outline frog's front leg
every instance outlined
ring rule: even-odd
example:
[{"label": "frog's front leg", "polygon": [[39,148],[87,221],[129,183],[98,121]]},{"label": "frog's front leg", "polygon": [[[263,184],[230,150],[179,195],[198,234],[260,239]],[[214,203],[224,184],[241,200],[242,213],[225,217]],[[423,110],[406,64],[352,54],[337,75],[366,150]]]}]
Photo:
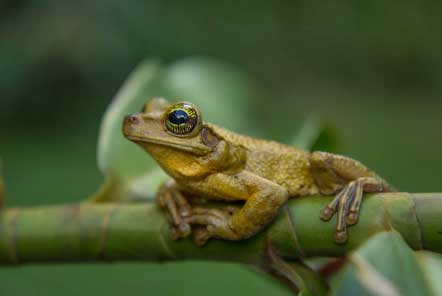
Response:
[{"label": "frog's front leg", "polygon": [[344,243],[347,239],[347,225],[352,225],[357,223],[363,194],[367,192],[385,192],[394,190],[385,181],[356,160],[342,156],[324,152],[313,152],[310,159],[313,175],[319,188],[323,194],[337,194],[333,200],[323,208],[320,214],[322,220],[327,221],[331,219],[336,212],[337,214],[337,221],[335,239],[336,243]]},{"label": "frog's front leg", "polygon": [[185,221],[185,217],[189,216],[191,213],[191,207],[190,205],[179,189],[176,182],[172,179],[170,179],[163,184],[159,189],[156,194],[155,198],[157,203],[167,212],[170,222],[170,235],[172,239],[176,239],[181,238],[188,236],[191,232],[191,228],[188,222]]},{"label": "frog's front leg", "polygon": [[288,200],[288,193],[285,188],[268,180],[248,172],[242,172],[234,175],[222,174],[217,174],[210,176],[202,186],[210,189],[204,193],[227,201],[238,200],[245,200],[243,207],[237,211],[233,211],[213,209],[194,208],[191,216],[185,219],[191,224],[197,224],[207,226],[198,230],[195,235],[196,242],[201,245],[205,243],[211,237],[228,240],[239,240],[251,237],[272,221],[277,214],[279,209]]},{"label": "frog's front leg", "polygon": [[228,236],[231,241],[236,239],[236,232],[235,234],[229,225],[230,218],[240,209],[233,207],[218,208],[216,209],[212,208],[194,207],[192,210],[192,215],[185,219],[190,223],[193,224],[201,225],[205,227],[200,227],[193,230],[195,243],[200,246],[204,245],[210,238],[215,236],[216,231],[216,237],[220,238],[222,237],[226,239]]}]

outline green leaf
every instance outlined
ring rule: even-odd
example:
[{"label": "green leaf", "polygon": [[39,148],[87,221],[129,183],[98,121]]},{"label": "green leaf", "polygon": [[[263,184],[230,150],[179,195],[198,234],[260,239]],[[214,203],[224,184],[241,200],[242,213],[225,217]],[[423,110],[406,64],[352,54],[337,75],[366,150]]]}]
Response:
[{"label": "green leaf", "polygon": [[109,106],[103,118],[98,139],[98,154],[97,156],[99,169],[104,173],[112,175],[125,180],[137,176],[153,165],[145,153],[124,138],[121,133],[122,121],[125,115],[137,112],[147,99],[163,93],[161,82],[163,68],[161,64],[158,60],[149,60],[140,64],[129,76]]},{"label": "green leaf", "polygon": [[267,253],[268,261],[264,269],[272,274],[278,279],[283,279],[293,290],[297,291],[297,295],[314,295],[318,296],[327,294],[327,285],[324,279],[320,277],[318,273],[313,270],[303,263],[295,261],[286,261],[276,254],[271,247],[268,247]]},{"label": "green leaf", "polygon": [[431,291],[432,295],[442,295],[442,255],[426,251],[422,251],[415,253],[419,261],[421,268],[429,286]]},{"label": "green leaf", "polygon": [[108,178],[108,182],[97,195],[99,200],[119,199],[108,195],[118,192],[119,196],[127,195],[137,198],[152,196],[156,189],[167,177],[147,154],[134,144],[125,139],[121,132],[122,121],[125,115],[138,112],[146,101],[154,97],[163,97],[171,101],[189,100],[199,106],[202,111],[203,117],[214,123],[242,132],[252,131],[254,124],[245,116],[247,107],[251,100],[259,93],[257,84],[239,69],[229,64],[208,58],[188,58],[179,62],[166,67],[158,60],[149,60],[141,63],[130,75],[106,111],[101,125],[98,143],[98,165],[100,169]]},{"label": "green leaf", "polygon": [[[426,267],[419,263],[419,259],[415,252],[410,248],[398,233],[393,232],[383,232],[375,235],[349,256],[349,264],[332,280],[333,294],[336,295],[423,295],[434,295],[442,293],[439,286],[436,294],[433,286],[429,286],[429,281],[422,269]],[[423,260],[432,260],[427,258]]]},{"label": "green leaf", "polygon": [[322,278],[315,272],[311,269],[304,265],[294,262],[290,263],[295,273],[302,279],[303,284],[299,294],[301,296],[313,295],[318,296],[323,295],[327,295],[327,290],[328,292],[327,286],[323,278]]},{"label": "green leaf", "polygon": [[247,114],[248,107],[260,93],[257,83],[248,75],[239,68],[233,65],[209,58],[203,57],[194,57],[184,59],[170,66],[167,70],[165,74],[164,82],[168,89],[173,93],[172,97],[190,100],[199,106],[203,112],[203,117],[210,122],[242,133],[255,132],[254,127],[254,123]]},{"label": "green leaf", "polygon": [[329,124],[322,121],[315,116],[310,116],[301,127],[294,140],[292,141],[292,145],[301,149],[312,151],[321,151],[336,152],[338,144],[337,135],[334,128]]}]

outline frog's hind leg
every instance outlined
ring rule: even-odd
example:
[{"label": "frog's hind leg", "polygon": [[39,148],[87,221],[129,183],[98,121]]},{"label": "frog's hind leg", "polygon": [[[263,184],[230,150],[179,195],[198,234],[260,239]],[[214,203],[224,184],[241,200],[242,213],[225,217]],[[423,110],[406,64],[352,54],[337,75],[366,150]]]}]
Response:
[{"label": "frog's hind leg", "polygon": [[181,238],[186,237],[191,234],[191,229],[190,224],[186,222],[184,218],[190,215],[192,210],[190,205],[186,199],[177,187],[176,183],[171,179],[163,184],[158,191],[155,198],[157,202],[162,208],[167,211],[170,222],[170,234],[171,238],[175,240]]},{"label": "frog's hind leg", "polygon": [[379,192],[392,191],[392,188],[382,179],[359,162],[355,160],[345,157],[324,152],[313,152],[311,158],[312,172],[315,178],[317,184],[323,194],[332,194],[338,192],[335,198],[328,204],[323,209],[320,214],[321,219],[325,221],[329,221],[336,212],[337,214],[337,222],[335,240],[338,243],[344,243],[347,239],[347,225],[352,225],[357,223],[363,194],[367,192]]}]

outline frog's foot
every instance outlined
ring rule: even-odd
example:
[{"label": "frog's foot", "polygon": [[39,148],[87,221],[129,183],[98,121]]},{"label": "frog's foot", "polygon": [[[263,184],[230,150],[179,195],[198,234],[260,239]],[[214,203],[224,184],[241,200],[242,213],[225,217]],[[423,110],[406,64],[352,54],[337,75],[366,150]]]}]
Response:
[{"label": "frog's foot", "polygon": [[335,237],[335,241],[338,243],[345,243],[348,237],[347,230],[347,226],[356,224],[359,218],[360,206],[364,192],[380,192],[384,191],[384,182],[376,178],[368,177],[362,177],[347,184],[336,196],[333,200],[322,209],[320,216],[322,220],[327,221],[331,219],[336,212],[337,214],[337,223]]},{"label": "frog's foot", "polygon": [[189,236],[191,233],[191,229],[190,224],[185,221],[185,218],[191,214],[192,210],[191,206],[186,199],[181,193],[174,185],[174,183],[170,182],[166,182],[158,191],[155,198],[158,204],[167,212],[167,216],[169,220],[170,224],[170,229],[169,233],[171,238],[175,240]]},{"label": "frog's foot", "polygon": [[347,241],[348,234],[347,233],[347,221],[344,220],[347,218],[353,222],[353,224],[357,221],[358,213],[357,211],[350,211],[351,206],[354,207],[354,201],[361,200],[362,196],[361,184],[357,181],[352,181],[327,205],[322,209],[320,216],[322,220],[327,221],[331,219],[333,215],[337,212],[337,223],[335,237],[335,241],[338,243],[343,243]]},{"label": "frog's foot", "polygon": [[228,240],[237,240],[240,238],[238,236],[232,229],[229,222],[232,215],[236,213],[239,209],[235,207],[228,207],[221,209],[212,209],[206,208],[196,207],[192,209],[192,215],[184,219],[190,224],[194,224],[204,226],[197,228],[194,232],[194,237],[196,245],[202,246],[207,243],[207,242],[211,237]]}]

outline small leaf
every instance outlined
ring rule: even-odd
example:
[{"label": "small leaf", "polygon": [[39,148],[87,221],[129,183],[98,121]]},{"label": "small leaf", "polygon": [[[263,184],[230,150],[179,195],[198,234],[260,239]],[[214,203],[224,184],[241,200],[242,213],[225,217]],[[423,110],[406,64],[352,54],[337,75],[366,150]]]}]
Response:
[{"label": "small leaf", "polygon": [[268,262],[265,269],[272,274],[277,276],[278,279],[284,279],[293,290],[297,291],[297,295],[305,295],[303,296],[312,295],[326,295],[328,289],[325,281],[320,277],[318,273],[313,270],[306,265],[300,262],[286,261],[276,254],[271,247],[268,247],[267,254],[268,258]]},{"label": "small leaf", "polygon": [[163,92],[161,85],[162,72],[163,70],[160,62],[156,60],[149,60],[140,64],[129,76],[107,109],[102,121],[98,141],[98,164],[99,168],[103,173],[112,175],[120,179],[129,179],[145,172],[148,168],[153,167],[153,163],[146,155],[143,151],[125,139],[121,134],[122,122],[125,115],[138,112],[142,105],[149,99]]},{"label": "small leaf", "polygon": [[239,132],[246,133],[254,130],[254,125],[247,113],[248,106],[259,94],[259,88],[254,80],[248,75],[236,66],[209,58],[203,57],[191,57],[180,61],[170,66],[166,72],[164,80],[167,87],[173,93],[175,98],[190,100],[200,107],[203,112],[203,117],[208,121]]},{"label": "small leaf", "polygon": [[296,263],[290,263],[290,264],[295,272],[297,273],[304,283],[304,288],[300,291],[299,295],[313,295],[317,296],[322,295],[327,295],[328,288],[324,279],[322,278],[315,272],[313,270],[302,264]]},{"label": "small leaf", "polygon": [[398,233],[393,232],[383,232],[375,235],[349,256],[349,263],[332,281],[333,293],[335,295],[433,295],[427,281],[422,273],[421,267],[415,254]]},{"label": "small leaf", "polygon": [[417,258],[429,285],[431,292],[432,290],[432,295],[442,295],[442,255],[426,251],[416,252]]},{"label": "small leaf", "polygon": [[292,142],[292,145],[298,148],[303,149],[310,151],[321,151],[336,152],[338,144],[337,136],[335,130],[331,125],[324,122],[320,120],[315,116],[310,116],[302,126],[295,138]]}]

